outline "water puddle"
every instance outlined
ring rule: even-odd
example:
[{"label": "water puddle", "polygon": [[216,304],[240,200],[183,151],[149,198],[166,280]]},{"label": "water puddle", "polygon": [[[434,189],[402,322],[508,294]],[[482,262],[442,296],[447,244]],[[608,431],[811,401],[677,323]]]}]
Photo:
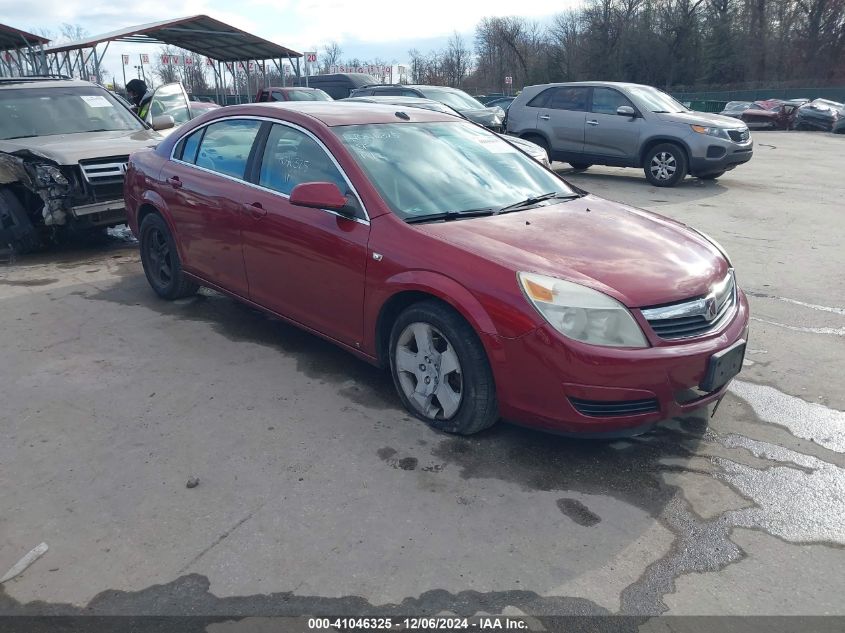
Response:
[{"label": "water puddle", "polygon": [[723,457],[713,457],[714,463],[723,470],[715,476],[732,486],[741,494],[754,501],[756,506],[727,512],[723,518],[734,527],[756,528],[794,543],[833,543],[845,545],[845,470],[816,458],[778,446],[737,435],[729,435],[716,439],[727,448],[745,449],[756,457],[777,462],[771,467],[759,470]]},{"label": "water puddle", "polygon": [[753,409],[756,415],[763,421],[785,427],[796,437],[809,440],[836,452],[845,453],[845,413],[816,403],[807,402],[797,397],[785,394],[771,387],[742,381],[734,380],[729,388],[733,393],[748,403]]}]

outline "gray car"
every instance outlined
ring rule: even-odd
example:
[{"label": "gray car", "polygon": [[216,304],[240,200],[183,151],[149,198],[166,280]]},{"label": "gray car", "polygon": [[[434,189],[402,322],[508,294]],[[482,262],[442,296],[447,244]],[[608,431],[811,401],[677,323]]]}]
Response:
[{"label": "gray car", "polygon": [[688,174],[704,179],[714,179],[752,158],[753,145],[747,125],[734,119],[718,115],[691,111],[666,93],[645,85],[608,82],[580,82],[527,86],[509,107],[506,122],[507,132],[545,147],[551,159],[569,162],[575,169],[585,169],[594,164],[642,168],[649,182],[657,186],[674,186]]},{"label": "gray car", "polygon": [[460,112],[465,118],[482,125],[496,132],[503,132],[503,122],[506,112],[499,106],[488,107],[461,90],[449,87],[424,85],[394,85],[375,85],[353,90],[350,97],[379,96],[399,96],[425,98],[440,102]]}]

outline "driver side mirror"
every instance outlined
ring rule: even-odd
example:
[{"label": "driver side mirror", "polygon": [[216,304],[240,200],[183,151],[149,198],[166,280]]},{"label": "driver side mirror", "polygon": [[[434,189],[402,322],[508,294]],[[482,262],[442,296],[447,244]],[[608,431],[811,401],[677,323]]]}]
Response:
[{"label": "driver side mirror", "polygon": [[157,131],[168,129],[175,127],[175,119],[170,115],[160,115],[153,118],[151,124],[152,128]]},{"label": "driver side mirror", "polygon": [[632,117],[636,117],[636,112],[633,107],[624,105],[618,107],[616,111],[617,115],[624,116]]},{"label": "driver side mirror", "polygon": [[290,204],[297,206],[330,210],[349,217],[354,217],[354,211],[347,207],[347,197],[343,195],[335,183],[327,182],[305,182],[294,187],[290,195]]}]

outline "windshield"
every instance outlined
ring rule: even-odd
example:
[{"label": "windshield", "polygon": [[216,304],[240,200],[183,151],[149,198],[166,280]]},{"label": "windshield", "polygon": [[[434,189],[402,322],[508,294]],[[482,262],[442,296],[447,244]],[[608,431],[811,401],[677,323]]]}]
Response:
[{"label": "windshield", "polygon": [[499,209],[537,195],[553,192],[569,195],[574,193],[563,181],[496,135],[476,126],[457,119],[453,122],[446,122],[340,126],[332,129],[369,177],[393,211],[404,219],[420,218],[427,215],[483,209]]},{"label": "windshield", "polygon": [[131,131],[145,129],[144,125],[136,118],[106,90],[92,86],[81,86],[25,88],[0,90],[0,140],[55,135],[107,131]]},{"label": "windshield", "polygon": [[419,89],[422,94],[427,98],[435,100],[450,106],[459,111],[471,109],[484,109],[486,106],[467,94],[460,91],[454,91],[437,88],[426,88]]},{"label": "windshield", "polygon": [[293,101],[331,101],[333,100],[327,93],[320,89],[304,90],[299,90],[293,89],[287,91],[288,100]]},{"label": "windshield", "polygon": [[645,86],[630,86],[625,89],[641,109],[657,113],[677,113],[690,111],[686,107],[666,93],[653,87]]}]

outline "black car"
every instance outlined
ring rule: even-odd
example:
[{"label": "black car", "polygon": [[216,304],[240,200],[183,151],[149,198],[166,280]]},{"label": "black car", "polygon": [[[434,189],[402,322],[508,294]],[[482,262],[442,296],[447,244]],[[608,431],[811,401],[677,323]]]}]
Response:
[{"label": "black car", "polygon": [[303,77],[294,80],[291,85],[300,86],[305,86],[322,90],[332,97],[332,99],[342,99],[347,97],[357,89],[372,85],[378,85],[376,80],[372,76],[361,73],[333,73],[335,74],[314,75],[307,78]]},{"label": "black car", "polygon": [[458,89],[440,86],[391,84],[369,86],[353,90],[349,96],[354,97],[377,96],[400,96],[425,98],[440,102],[460,112],[463,116],[496,132],[503,132],[504,110],[499,106],[487,107],[466,93]]},{"label": "black car", "polygon": [[842,103],[835,102],[824,99],[817,99],[798,108],[793,125],[793,129],[797,130],[814,131],[832,131],[834,127],[845,114],[842,109],[845,107]]}]

